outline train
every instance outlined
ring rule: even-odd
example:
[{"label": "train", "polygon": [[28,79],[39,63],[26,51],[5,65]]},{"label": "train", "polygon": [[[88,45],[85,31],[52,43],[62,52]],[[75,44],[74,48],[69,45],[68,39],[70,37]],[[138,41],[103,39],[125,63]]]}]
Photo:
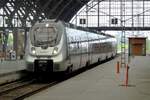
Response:
[{"label": "train", "polygon": [[94,63],[103,61],[116,56],[117,52],[117,41],[115,37],[98,31],[93,30],[83,27],[76,26],[72,24],[68,23],[66,23],[60,20],[56,21],[55,19],[50,19],[48,20],[43,20],[42,22],[38,22],[33,25],[29,32],[26,45],[25,52],[25,54],[26,70],[30,72],[41,73],[42,73],[64,72],[69,73],[82,68],[90,65]]}]

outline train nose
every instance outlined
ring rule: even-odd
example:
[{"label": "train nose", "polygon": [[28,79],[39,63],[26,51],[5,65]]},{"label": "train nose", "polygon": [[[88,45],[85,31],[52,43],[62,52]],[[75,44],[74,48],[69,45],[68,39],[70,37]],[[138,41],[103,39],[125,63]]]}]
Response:
[{"label": "train nose", "polygon": [[48,60],[42,59],[44,60],[41,59],[39,60],[35,60],[34,63],[34,68],[35,72],[39,73],[42,72],[49,72],[47,73],[52,72],[53,72],[53,60]]}]

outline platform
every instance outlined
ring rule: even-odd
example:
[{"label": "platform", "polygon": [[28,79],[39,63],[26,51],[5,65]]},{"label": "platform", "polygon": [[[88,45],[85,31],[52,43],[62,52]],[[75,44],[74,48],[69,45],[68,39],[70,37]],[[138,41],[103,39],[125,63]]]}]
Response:
[{"label": "platform", "polygon": [[24,70],[25,68],[25,61],[23,60],[0,60],[0,85],[3,84],[17,80],[22,78],[26,76],[26,74]]},{"label": "platform", "polygon": [[147,57],[142,56],[144,57],[135,57],[131,59],[130,67],[129,72],[129,85],[128,87],[122,86],[124,83],[124,77],[123,72],[124,68],[121,68],[121,72],[120,74],[116,74],[116,68],[115,70],[116,62],[120,59],[118,58],[117,58],[109,62],[99,65],[96,67],[80,74],[68,80],[49,88],[26,99],[24,100],[150,100],[150,56],[145,56]]},{"label": "platform", "polygon": [[0,76],[4,74],[5,74],[18,71],[26,69],[25,68],[25,61],[23,60],[11,60],[13,61],[7,60],[5,60],[1,61],[0,59]]}]

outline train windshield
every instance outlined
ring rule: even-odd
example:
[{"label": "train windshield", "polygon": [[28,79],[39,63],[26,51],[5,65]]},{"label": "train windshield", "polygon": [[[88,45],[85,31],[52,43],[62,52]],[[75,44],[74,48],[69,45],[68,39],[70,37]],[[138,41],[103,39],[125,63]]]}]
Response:
[{"label": "train windshield", "polygon": [[36,27],[35,29],[34,27],[32,34],[33,32],[32,37],[32,41],[33,45],[37,46],[41,46],[45,45],[50,46],[55,46],[57,41],[57,35],[58,35],[55,28],[53,27]]}]

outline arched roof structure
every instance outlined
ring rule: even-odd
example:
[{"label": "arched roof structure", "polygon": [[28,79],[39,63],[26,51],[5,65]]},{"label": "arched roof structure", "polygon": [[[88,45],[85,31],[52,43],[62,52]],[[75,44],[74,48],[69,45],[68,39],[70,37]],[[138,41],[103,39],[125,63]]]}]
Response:
[{"label": "arched roof structure", "polygon": [[39,21],[43,19],[47,19],[51,18],[59,20],[59,19],[65,21],[65,22],[69,22],[71,19],[81,7],[85,5],[89,0],[0,0],[0,20],[2,20],[0,23],[0,27],[6,27],[4,28],[15,27],[29,27],[33,25],[36,21]]},{"label": "arched roof structure", "polygon": [[[66,22],[69,22],[76,13],[86,4],[87,4],[87,6],[89,1],[97,3],[95,5],[101,4],[106,1],[109,6],[106,7],[109,7],[108,9],[106,9],[108,12],[102,15],[99,13],[95,16],[97,16],[100,14],[102,16],[109,17],[109,20],[107,21],[111,22],[112,16],[113,16],[117,17],[114,15],[112,15],[112,11],[114,10],[109,9],[112,7],[111,5],[116,2],[121,2],[118,0],[0,0],[0,28],[20,27],[24,28],[27,27],[31,27],[35,22],[40,21],[44,19],[53,19],[62,20]],[[146,10],[147,5],[145,1],[149,1],[147,0],[123,0],[131,2],[131,7],[136,8],[132,3],[136,3],[137,1],[141,1],[143,2],[140,10],[142,11],[142,15],[140,11],[141,18],[142,16],[143,20],[143,23],[146,23],[144,21],[145,18],[150,19],[149,18],[149,13],[147,18],[147,12],[149,12],[150,11],[148,7]],[[132,22],[134,22],[135,17],[139,15],[139,14],[136,14],[136,16],[133,12],[135,11],[134,9],[130,11],[132,11],[130,15],[131,15]],[[116,30],[120,30],[121,28],[111,27],[105,27],[105,26],[101,28],[105,30],[109,28],[110,28],[110,31],[112,28]],[[142,28],[143,29],[145,30],[149,30],[149,27],[145,27],[144,24],[143,24]],[[94,7],[94,5],[87,7],[88,9]],[[98,13],[99,12],[98,9],[98,5],[96,9]],[[134,28],[131,27],[131,28],[129,27],[130,30]],[[116,16],[121,16],[119,14]],[[137,25],[137,27],[135,29],[139,27]],[[105,9],[106,6],[104,6]],[[108,24],[111,25],[111,23]],[[86,10],[89,11],[91,10]]]},{"label": "arched roof structure", "polygon": [[43,10],[48,18],[52,18],[64,20],[64,21],[69,22],[71,19],[76,13],[80,8],[90,1],[91,0],[36,0],[35,2],[39,4],[41,6],[42,12]]}]

